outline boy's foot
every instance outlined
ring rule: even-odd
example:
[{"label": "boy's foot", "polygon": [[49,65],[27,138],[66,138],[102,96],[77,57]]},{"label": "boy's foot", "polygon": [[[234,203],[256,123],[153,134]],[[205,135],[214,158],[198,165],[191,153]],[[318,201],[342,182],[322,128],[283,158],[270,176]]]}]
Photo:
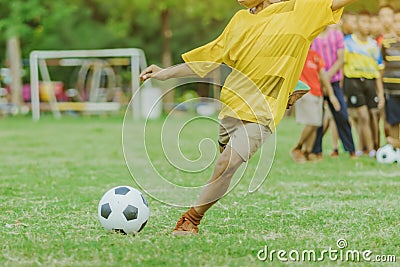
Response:
[{"label": "boy's foot", "polygon": [[364,152],[359,150],[355,152],[356,157],[361,157],[362,156]]},{"label": "boy's foot", "polygon": [[350,158],[353,159],[358,159],[359,155],[358,157],[356,152],[350,152],[349,155],[350,153]]},{"label": "boy's foot", "polygon": [[172,233],[173,235],[178,236],[189,235],[198,234],[199,230],[198,231],[198,226],[194,225],[191,221],[182,215],[180,219],[178,221]]},{"label": "boy's foot", "polygon": [[290,155],[293,160],[298,163],[305,163],[307,160],[305,156],[301,150],[299,149],[293,149],[290,151]]},{"label": "boy's foot", "polygon": [[311,162],[317,162],[322,160],[323,158],[323,157],[322,153],[310,153],[307,158],[308,161]]},{"label": "boy's foot", "polygon": [[331,152],[330,157],[334,158],[339,156],[339,154],[338,149],[335,149]]}]

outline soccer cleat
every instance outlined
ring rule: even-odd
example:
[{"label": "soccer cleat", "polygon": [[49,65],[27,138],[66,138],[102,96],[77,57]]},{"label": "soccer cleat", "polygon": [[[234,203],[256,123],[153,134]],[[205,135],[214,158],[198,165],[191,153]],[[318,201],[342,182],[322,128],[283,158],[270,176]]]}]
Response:
[{"label": "soccer cleat", "polygon": [[331,152],[330,157],[335,158],[339,156],[339,154],[338,149],[335,149]]},{"label": "soccer cleat", "polygon": [[317,162],[323,160],[323,157],[322,153],[310,153],[307,157],[307,161],[312,162]]},{"label": "soccer cleat", "polygon": [[293,160],[298,163],[305,163],[307,160],[305,156],[301,150],[299,149],[293,149],[290,151],[290,155]]},{"label": "soccer cleat", "polygon": [[362,156],[364,152],[360,150],[359,150],[355,152],[355,156],[357,157],[361,157]]},{"label": "soccer cleat", "polygon": [[198,234],[199,231],[198,226],[195,225],[188,219],[183,215],[178,221],[172,233],[172,234],[176,236],[180,236],[189,235]]},{"label": "soccer cleat", "polygon": [[353,159],[358,159],[359,157],[356,152],[349,152],[350,158]]}]

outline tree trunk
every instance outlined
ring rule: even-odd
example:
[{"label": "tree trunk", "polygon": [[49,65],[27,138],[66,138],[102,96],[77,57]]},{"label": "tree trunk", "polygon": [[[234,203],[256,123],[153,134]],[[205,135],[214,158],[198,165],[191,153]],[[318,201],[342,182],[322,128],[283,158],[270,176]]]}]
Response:
[{"label": "tree trunk", "polygon": [[20,43],[18,37],[14,36],[14,37],[9,38],[7,42],[8,55],[11,77],[12,77],[11,86],[11,90],[12,104],[15,105],[19,109],[22,103],[22,81],[21,74],[22,70],[21,61],[22,63],[21,56]]},{"label": "tree trunk", "polygon": [[[162,63],[164,68],[169,67],[172,65],[172,58],[170,44],[172,36],[172,31],[170,25],[170,16],[171,14],[170,9],[166,9],[161,12],[162,33],[163,46],[162,57]],[[165,94],[163,98],[164,106],[165,111],[168,112],[172,110],[174,106],[174,90],[171,90],[169,93]]]},{"label": "tree trunk", "polygon": [[170,9],[166,9],[164,10],[163,10],[161,15],[162,17],[162,25],[163,45],[162,62],[164,67],[170,67],[172,64],[172,59],[171,52],[170,43],[172,36],[172,31],[170,27],[170,13],[171,15]]}]

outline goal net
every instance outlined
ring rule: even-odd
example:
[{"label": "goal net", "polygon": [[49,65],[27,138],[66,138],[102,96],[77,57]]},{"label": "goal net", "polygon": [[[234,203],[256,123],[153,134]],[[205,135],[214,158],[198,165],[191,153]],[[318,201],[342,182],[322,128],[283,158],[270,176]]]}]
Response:
[{"label": "goal net", "polygon": [[[112,100],[114,95],[117,82],[117,77],[113,67],[116,65],[125,65],[130,72],[130,86],[131,94],[135,95],[140,86],[139,72],[148,66],[144,53],[141,49],[129,48],[125,49],[80,50],[42,51],[33,51],[30,55],[30,70],[31,100],[32,118],[36,121],[40,119],[41,111],[45,109],[44,105],[52,112],[55,117],[60,117],[62,111],[71,110],[90,113],[113,111],[119,110],[121,105],[118,101]],[[57,83],[52,80],[49,69],[50,62],[53,65],[62,66],[79,67],[78,79],[75,84],[75,88],[68,89],[66,93],[67,99],[63,101],[58,100],[56,95],[57,87]],[[132,108],[134,118],[140,118],[140,102],[137,98],[133,98]],[[43,90],[46,95],[43,97]]]}]

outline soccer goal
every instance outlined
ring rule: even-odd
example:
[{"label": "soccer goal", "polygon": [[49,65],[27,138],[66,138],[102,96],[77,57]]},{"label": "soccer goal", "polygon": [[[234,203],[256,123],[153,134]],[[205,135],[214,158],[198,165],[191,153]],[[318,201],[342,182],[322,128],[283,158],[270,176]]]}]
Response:
[{"label": "soccer goal", "polygon": [[[37,122],[40,118],[42,105],[46,104],[52,112],[55,117],[60,117],[62,111],[72,110],[82,112],[97,112],[118,110],[120,107],[120,103],[109,100],[107,95],[109,91],[102,90],[100,83],[102,76],[107,75],[107,79],[108,87],[112,88],[115,84],[116,77],[112,67],[112,63],[106,63],[113,59],[130,67],[130,88],[134,96],[140,86],[139,72],[148,66],[144,53],[141,49],[129,48],[124,49],[81,50],[41,51],[34,51],[30,53],[30,68],[31,100],[32,118]],[[79,99],[79,89],[73,89],[77,96],[76,101],[58,101],[56,95],[56,85],[51,79],[48,66],[48,62],[61,66],[80,66],[79,77],[87,77],[89,69],[92,71],[91,77],[92,81],[89,85],[84,82],[77,81],[77,85],[83,88],[90,87],[90,91],[86,93],[84,101]],[[138,98],[134,98],[135,103],[132,103],[133,114],[134,118],[140,118],[140,104]],[[50,88],[47,91],[47,99],[43,102],[40,98],[40,86],[46,86]],[[72,89],[69,93],[73,94]]]}]

